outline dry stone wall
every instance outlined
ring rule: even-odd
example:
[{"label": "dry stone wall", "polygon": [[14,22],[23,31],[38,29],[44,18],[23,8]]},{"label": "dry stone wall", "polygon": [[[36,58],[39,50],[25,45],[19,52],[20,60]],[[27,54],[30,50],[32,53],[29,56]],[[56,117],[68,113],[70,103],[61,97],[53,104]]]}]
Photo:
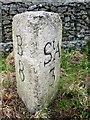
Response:
[{"label": "dry stone wall", "polygon": [[65,2],[64,4],[61,2],[50,2],[52,3],[44,2],[4,2],[0,2],[0,41],[7,43],[8,42],[12,41],[12,20],[13,16],[19,13],[21,13],[27,11],[45,11],[59,13],[61,17],[63,25],[63,41],[69,40],[67,41],[78,40],[85,40],[90,39],[90,27],[89,29],[90,23],[90,0],[86,1],[88,2]]},{"label": "dry stone wall", "polygon": [[2,3],[0,3],[0,42],[2,39],[2,8],[1,10]]},{"label": "dry stone wall", "polygon": [[7,42],[12,40],[12,20],[13,16],[19,13],[21,13],[27,11],[41,11],[41,10],[45,11],[54,12],[58,12],[61,16],[63,23],[63,40],[76,40],[78,38],[79,40],[84,39],[88,39],[90,36],[90,32],[88,26],[90,19],[89,21],[88,15],[90,12],[90,2],[86,3],[70,3],[62,5],[61,3],[55,4],[55,3],[50,4],[44,3],[40,4],[36,3],[28,3],[16,2],[18,3],[13,2],[11,3],[2,3],[1,9],[2,19],[2,40],[3,42]]},{"label": "dry stone wall", "polygon": [[[36,1],[41,2],[49,2],[47,3],[56,2],[66,3],[73,2],[89,2],[90,0],[33,0],[33,2],[38,2]],[[32,0],[0,0],[2,2],[8,2],[6,3],[11,2],[32,2]]]}]

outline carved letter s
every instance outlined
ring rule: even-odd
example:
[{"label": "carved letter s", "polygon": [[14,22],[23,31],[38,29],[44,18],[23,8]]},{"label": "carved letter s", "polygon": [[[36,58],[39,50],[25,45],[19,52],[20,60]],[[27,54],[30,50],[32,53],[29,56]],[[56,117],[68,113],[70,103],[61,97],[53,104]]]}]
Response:
[{"label": "carved letter s", "polygon": [[52,46],[51,42],[47,42],[44,48],[44,53],[45,55],[49,55],[50,57],[50,58],[46,63],[44,60],[44,66],[50,62],[51,62],[52,58],[52,56],[51,52],[47,52],[47,46]]}]

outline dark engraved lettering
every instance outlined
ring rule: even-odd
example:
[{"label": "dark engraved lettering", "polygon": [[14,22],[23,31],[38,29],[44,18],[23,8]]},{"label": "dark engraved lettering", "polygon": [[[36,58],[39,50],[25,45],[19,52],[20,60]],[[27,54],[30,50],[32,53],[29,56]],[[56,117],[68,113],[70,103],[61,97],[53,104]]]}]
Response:
[{"label": "dark engraved lettering", "polygon": [[56,49],[57,47],[55,54],[58,53],[59,53],[59,58],[60,56],[60,51],[59,44],[58,42]]},{"label": "dark engraved lettering", "polygon": [[20,35],[16,35],[17,39],[18,52],[18,53],[21,57],[23,55],[22,44],[22,39]]},{"label": "dark engraved lettering", "polygon": [[55,60],[55,57],[58,52],[59,56],[60,58],[60,53],[59,44],[58,42],[56,49],[53,60]]},{"label": "dark engraved lettering", "polygon": [[22,44],[22,39],[20,35],[16,35],[18,44],[20,47]]},{"label": "dark engraved lettering", "polygon": [[[59,46],[59,42],[57,43],[54,41],[50,42],[47,42],[44,48],[44,53],[45,55],[49,55],[50,59],[48,61],[44,61],[44,66],[52,61],[53,63],[52,64],[56,63],[55,62],[56,56],[57,54],[59,58],[60,56],[60,51]],[[55,66],[53,66],[53,68],[49,70],[49,72],[52,76],[54,79],[55,81]],[[48,50],[51,49],[51,51]]]},{"label": "dark engraved lettering", "polygon": [[54,78],[55,81],[55,74],[54,73],[55,67],[53,67],[50,71],[49,73],[52,73],[52,77]]},{"label": "dark engraved lettering", "polygon": [[[22,37],[20,35],[16,35],[17,39],[17,47],[18,53],[17,51],[18,55],[22,56],[23,55],[22,42]],[[24,68],[23,64],[21,60],[19,60],[19,74],[22,81],[24,81],[25,77],[24,72]]]},{"label": "dark engraved lettering", "polygon": [[53,41],[53,48],[55,51],[55,41]]},{"label": "dark engraved lettering", "polygon": [[44,48],[44,53],[45,55],[49,55],[50,57],[50,59],[46,62],[45,60],[44,62],[44,66],[50,62],[51,62],[52,58],[52,56],[51,52],[48,52],[47,50],[47,46],[52,46],[51,42],[50,42],[46,43],[46,44]]},{"label": "dark engraved lettering", "polygon": [[24,67],[22,62],[21,61],[20,59],[19,61],[19,74],[22,81],[24,81],[25,78],[24,73]]}]

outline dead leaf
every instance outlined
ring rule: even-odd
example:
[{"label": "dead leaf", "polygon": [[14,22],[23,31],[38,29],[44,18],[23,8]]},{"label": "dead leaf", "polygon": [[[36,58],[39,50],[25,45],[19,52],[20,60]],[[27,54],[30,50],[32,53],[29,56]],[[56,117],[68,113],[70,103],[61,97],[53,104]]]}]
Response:
[{"label": "dead leaf", "polygon": [[81,57],[82,59],[84,55],[82,54],[78,51],[70,58],[70,63],[76,63],[80,61],[81,59]]}]

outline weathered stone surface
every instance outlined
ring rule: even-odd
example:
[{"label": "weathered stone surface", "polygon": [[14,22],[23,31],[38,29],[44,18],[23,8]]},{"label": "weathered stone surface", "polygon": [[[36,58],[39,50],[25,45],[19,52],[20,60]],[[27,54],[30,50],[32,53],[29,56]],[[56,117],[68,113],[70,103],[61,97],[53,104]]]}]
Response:
[{"label": "weathered stone surface", "polygon": [[60,79],[60,51],[62,35],[62,25],[61,20],[58,14],[56,13],[40,11],[36,12],[26,12],[15,16],[13,20],[13,41],[14,45],[15,61],[16,69],[17,83],[17,87],[18,93],[22,99],[29,110],[30,112],[34,112],[48,105],[57,92]]}]

